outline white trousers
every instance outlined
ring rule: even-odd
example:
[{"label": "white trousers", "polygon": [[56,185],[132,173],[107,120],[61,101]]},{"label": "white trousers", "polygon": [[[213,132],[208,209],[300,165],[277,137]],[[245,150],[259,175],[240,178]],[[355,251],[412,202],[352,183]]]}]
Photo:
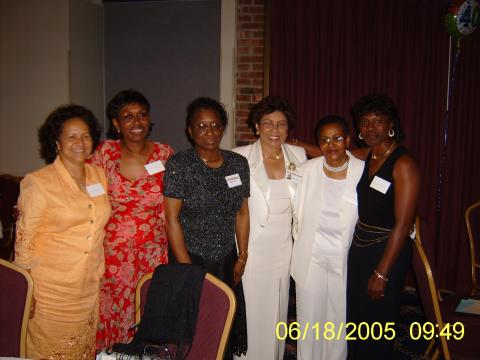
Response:
[{"label": "white trousers", "polygon": [[[342,360],[347,358],[347,346],[345,340],[346,302],[346,281],[345,256],[324,256],[316,255],[311,257],[306,283],[301,286],[297,283],[296,291],[297,321],[301,329],[301,337],[297,342],[297,360]],[[343,328],[342,333],[337,341],[337,333],[343,321]],[[308,322],[309,328],[304,339],[302,339]],[[333,332],[325,332],[327,326],[334,330]],[[334,338],[328,341],[325,337]]]},{"label": "white trousers", "polygon": [[289,273],[292,248],[292,242],[290,225],[292,216],[288,213],[280,215],[271,214],[268,225],[264,228],[262,232],[252,236],[249,245],[249,257],[242,280],[246,306],[248,345],[247,354],[240,359],[251,360],[281,360],[284,356],[285,341],[277,339],[276,328],[278,323],[287,323],[290,277]]}]

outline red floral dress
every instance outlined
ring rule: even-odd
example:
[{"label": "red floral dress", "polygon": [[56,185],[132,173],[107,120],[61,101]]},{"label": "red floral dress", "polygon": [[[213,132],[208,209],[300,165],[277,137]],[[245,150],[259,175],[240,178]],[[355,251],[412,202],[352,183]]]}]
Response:
[{"label": "red floral dress", "polygon": [[[108,192],[112,208],[112,214],[105,228],[106,234],[104,243],[105,253],[105,273],[101,283],[100,296],[100,319],[97,334],[97,349],[109,347],[118,342],[127,343],[132,339],[134,321],[134,299],[136,284],[143,275],[152,271],[160,264],[166,264],[168,260],[163,199],[163,182],[164,170],[151,176],[145,170],[145,175],[135,181],[130,181],[119,172],[120,165],[121,149],[119,141],[107,140],[99,145],[91,161],[104,169],[108,182]],[[164,164],[173,153],[173,149],[169,145],[154,143],[153,151],[147,163],[159,160]]]}]

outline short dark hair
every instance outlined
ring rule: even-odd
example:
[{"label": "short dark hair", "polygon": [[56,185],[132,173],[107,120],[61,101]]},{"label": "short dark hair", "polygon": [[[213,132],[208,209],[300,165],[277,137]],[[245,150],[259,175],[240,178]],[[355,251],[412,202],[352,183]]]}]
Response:
[{"label": "short dark hair", "polygon": [[106,113],[109,120],[109,129],[107,133],[107,137],[113,139],[118,139],[119,135],[115,128],[113,124],[113,119],[118,119],[120,114],[120,110],[125,106],[129,104],[140,104],[146,109],[147,113],[150,113],[150,105],[148,101],[144,95],[138,91],[134,89],[130,88],[131,89],[122,90],[115,95],[109,102],[107,106]]},{"label": "short dark hair", "polygon": [[289,129],[295,127],[296,121],[296,115],[294,110],[290,104],[284,99],[278,96],[266,96],[259,102],[252,107],[249,113],[247,122],[250,128],[256,133],[256,126],[260,121],[264,115],[274,113],[272,112],[278,111],[282,112],[286,117]]},{"label": "short dark hair", "polygon": [[190,127],[197,112],[202,109],[212,110],[217,114],[223,126],[226,127],[228,123],[228,118],[227,113],[223,104],[211,98],[207,97],[199,97],[187,105],[186,127]]},{"label": "short dark hair", "polygon": [[319,142],[318,140],[320,129],[326,125],[333,124],[337,124],[341,127],[343,132],[344,132],[345,137],[349,135],[349,126],[347,122],[343,117],[336,115],[328,115],[319,119],[315,127],[315,138],[318,146]]},{"label": "short dark hair", "polygon": [[69,120],[75,118],[79,118],[83,120],[89,128],[89,132],[93,142],[92,153],[99,143],[101,131],[98,121],[90,110],[80,105],[70,104],[68,105],[60,106],[50,113],[44,123],[40,128],[38,132],[38,136],[40,144],[40,154],[47,164],[53,163],[57,155],[57,142],[61,134],[64,123]]},{"label": "short dark hair", "polygon": [[394,130],[395,134],[393,138],[396,142],[400,142],[404,137],[397,108],[393,102],[388,96],[381,94],[371,94],[363,97],[352,106],[351,113],[356,133],[359,134],[359,122],[361,117],[367,114],[372,114],[385,115],[393,124],[392,129]]}]

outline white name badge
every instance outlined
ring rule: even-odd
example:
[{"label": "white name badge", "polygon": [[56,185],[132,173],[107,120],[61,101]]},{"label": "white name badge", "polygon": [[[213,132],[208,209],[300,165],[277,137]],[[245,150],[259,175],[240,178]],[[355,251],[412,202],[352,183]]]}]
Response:
[{"label": "white name badge", "polygon": [[103,187],[100,183],[95,183],[97,184],[88,185],[86,186],[86,190],[90,196],[91,198],[95,197],[106,194],[105,193],[105,191]]},{"label": "white name badge", "polygon": [[165,170],[165,169],[161,161],[159,160],[152,162],[144,165],[149,175],[153,175],[160,172]]},{"label": "white name badge", "polygon": [[370,185],[370,187],[384,194],[387,192],[391,184],[391,183],[377,176],[375,176],[372,181]]},{"label": "white name badge", "polygon": [[230,175],[225,177],[227,184],[229,187],[230,188],[236,187],[242,185],[242,183],[239,175],[238,173],[236,174]]},{"label": "white name badge", "polygon": [[106,350],[102,350],[102,352],[96,355],[96,360],[116,360],[117,358],[117,353],[108,354],[104,351]]},{"label": "white name badge", "polygon": [[287,169],[285,178],[293,183],[297,185],[300,183],[301,179],[301,175],[295,173]]}]

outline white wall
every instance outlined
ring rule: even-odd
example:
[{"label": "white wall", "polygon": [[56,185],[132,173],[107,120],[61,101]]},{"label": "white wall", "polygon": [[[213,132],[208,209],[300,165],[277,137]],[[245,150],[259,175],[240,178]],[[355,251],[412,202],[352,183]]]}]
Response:
[{"label": "white wall", "polygon": [[235,61],[236,31],[236,0],[221,0],[221,28],[220,63],[220,101],[224,104],[228,114],[229,124],[224,134],[221,145],[222,148],[230,149],[235,147],[235,129],[236,129],[234,108],[235,110],[235,96],[236,92],[235,85]]},{"label": "white wall", "polygon": [[171,145],[176,152],[191,147],[185,132],[186,105],[201,95],[219,99],[220,90],[221,0],[205,0],[187,1],[177,0],[175,1],[153,1],[109,2],[104,4],[105,66],[105,89],[107,103],[119,90],[133,88],[141,92],[148,100],[151,106],[150,118],[154,126],[149,139]]},{"label": "white wall", "polygon": [[22,0],[16,1],[0,0],[0,169],[0,173],[8,173],[21,176],[43,164],[38,154],[37,130],[52,108],[68,101],[68,2],[61,0]]},{"label": "white wall", "polygon": [[[8,173],[16,175],[22,175],[42,166],[43,162],[38,155],[38,147],[37,130],[54,107],[74,100],[93,108],[103,108],[103,104],[98,105],[98,98],[102,99],[91,89],[101,87],[99,94],[103,93],[103,85],[97,85],[99,76],[103,81],[103,63],[98,64],[98,56],[92,61],[95,65],[86,64],[81,66],[74,62],[72,69],[80,69],[70,76],[74,82],[70,81],[69,59],[70,41],[70,24],[72,28],[73,52],[88,55],[88,49],[99,42],[90,39],[93,35],[102,37],[92,31],[101,26],[102,18],[96,17],[94,27],[90,18],[91,12],[82,10],[71,17],[76,19],[70,23],[70,5],[81,10],[83,5],[76,3],[88,0],[15,0],[0,0],[0,173]],[[85,86],[89,77],[95,79],[95,86]],[[80,35],[82,28],[79,23],[84,24],[85,37]],[[89,3],[88,7],[95,6],[101,10],[100,6]],[[101,70],[88,71],[92,66]],[[82,47],[81,42],[90,43]]]},{"label": "white wall", "polygon": [[104,62],[103,51],[103,6],[84,0],[70,0],[70,28],[70,58],[69,74],[70,82],[70,102],[87,106],[95,115],[103,126],[105,117],[104,94],[104,72],[103,66]]},{"label": "white wall", "polygon": [[[74,102],[87,106],[93,111],[100,121],[104,122],[105,97],[104,93],[103,6],[100,0],[0,0],[0,173],[9,173],[15,175],[23,175],[44,165],[38,154],[38,147],[37,131],[49,113],[57,106],[70,102]],[[234,145],[234,106],[235,0],[221,0],[221,12],[220,100],[224,102],[229,113],[230,123],[222,144],[226,149]]]}]

